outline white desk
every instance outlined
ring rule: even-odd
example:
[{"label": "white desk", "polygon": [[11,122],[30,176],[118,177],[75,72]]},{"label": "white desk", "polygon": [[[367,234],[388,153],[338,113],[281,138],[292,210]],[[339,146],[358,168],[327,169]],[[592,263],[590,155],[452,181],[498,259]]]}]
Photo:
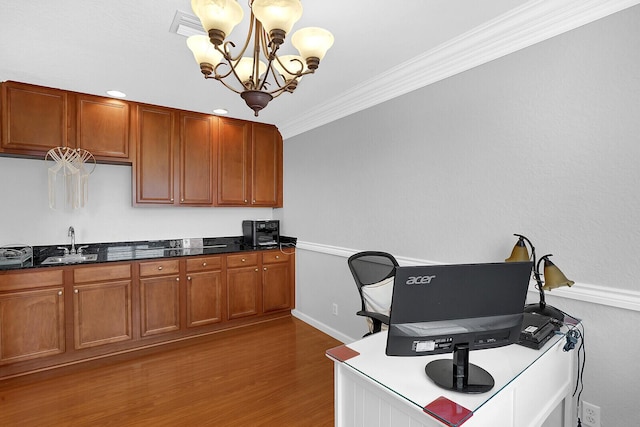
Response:
[{"label": "white desk", "polygon": [[507,427],[541,426],[558,405],[562,406],[563,426],[575,426],[575,407],[572,397],[574,387],[576,350],[564,352],[565,335],[555,335],[540,351],[517,345],[470,352],[470,362],[482,367],[494,375],[495,387],[490,392],[479,394],[466,394],[445,390],[435,385],[425,374],[424,367],[430,360],[447,357],[452,358],[451,354],[416,357],[390,357],[385,355],[387,332],[383,331],[353,343],[328,350],[326,355],[334,361],[335,391],[335,425],[339,427],[388,427],[417,426],[430,427],[453,426],[462,424],[444,423],[422,410],[425,406],[442,396],[471,411],[472,415],[463,422],[464,427],[494,426]]}]

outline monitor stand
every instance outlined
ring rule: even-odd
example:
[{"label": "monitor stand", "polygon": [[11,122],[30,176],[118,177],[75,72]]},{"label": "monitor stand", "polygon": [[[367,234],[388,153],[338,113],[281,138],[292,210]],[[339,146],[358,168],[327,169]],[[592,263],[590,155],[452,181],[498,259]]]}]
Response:
[{"label": "monitor stand", "polygon": [[487,371],[478,366],[469,363],[469,344],[457,344],[454,346],[453,361],[449,359],[440,359],[429,362],[425,367],[426,375],[439,386],[446,389],[463,393],[483,393],[492,389],[494,385],[494,379]]}]

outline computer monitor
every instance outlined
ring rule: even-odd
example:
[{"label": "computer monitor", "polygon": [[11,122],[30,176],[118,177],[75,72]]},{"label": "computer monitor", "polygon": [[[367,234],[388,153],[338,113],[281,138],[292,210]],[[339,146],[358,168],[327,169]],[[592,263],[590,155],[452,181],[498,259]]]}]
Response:
[{"label": "computer monitor", "polygon": [[490,390],[495,383],[491,374],[478,366],[469,363],[469,351],[509,345],[518,341],[521,330],[525,300],[532,268],[532,262],[497,263],[396,267],[386,351],[387,356],[418,356],[448,353],[454,353],[452,358],[434,360],[426,365],[425,370],[428,377],[441,387],[451,390],[468,393],[482,393]]}]

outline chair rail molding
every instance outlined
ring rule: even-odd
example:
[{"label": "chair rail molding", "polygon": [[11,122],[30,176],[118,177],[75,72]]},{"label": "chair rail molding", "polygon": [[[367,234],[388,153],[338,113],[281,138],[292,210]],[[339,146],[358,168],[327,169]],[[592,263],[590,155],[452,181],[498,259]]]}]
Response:
[{"label": "chair rail molding", "polygon": [[335,98],[323,103],[301,115],[278,124],[284,139],[289,138],[436,82],[569,31],[640,3],[640,0],[531,0],[429,51],[423,53],[364,82]]},{"label": "chair rail molding", "polygon": [[[557,297],[586,302],[635,311],[640,311],[640,292],[636,291],[606,286],[596,285],[576,282],[571,288],[558,288],[545,293],[546,296]],[[346,258],[362,250],[327,245],[303,241],[298,241],[296,246],[298,250],[302,250]],[[395,256],[400,266],[446,264],[442,262]],[[539,293],[535,286],[535,282],[531,281],[529,292],[534,299]]]}]

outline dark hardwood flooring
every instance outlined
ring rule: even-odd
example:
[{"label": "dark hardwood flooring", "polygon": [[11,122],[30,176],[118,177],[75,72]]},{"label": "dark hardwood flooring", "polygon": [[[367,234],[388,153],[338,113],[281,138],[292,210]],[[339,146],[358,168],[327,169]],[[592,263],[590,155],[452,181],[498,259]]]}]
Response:
[{"label": "dark hardwood flooring", "polygon": [[50,372],[0,381],[0,426],[296,426],[332,426],[334,418],[333,393],[333,364],[325,355],[326,350],[342,343],[295,318],[285,318],[214,334],[185,343],[177,348],[166,349],[120,361],[105,360],[100,365],[80,365]]}]

